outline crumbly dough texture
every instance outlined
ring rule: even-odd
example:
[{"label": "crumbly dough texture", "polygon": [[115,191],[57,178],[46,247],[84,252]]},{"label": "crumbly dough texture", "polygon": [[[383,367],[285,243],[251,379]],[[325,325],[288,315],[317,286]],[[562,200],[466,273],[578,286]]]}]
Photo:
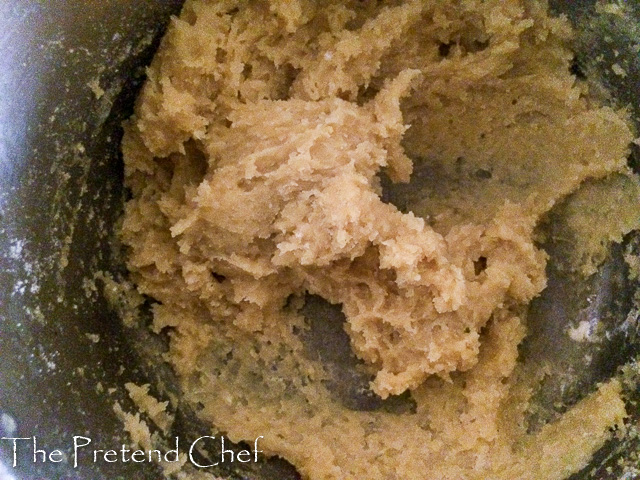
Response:
[{"label": "crumbly dough texture", "polygon": [[[529,435],[524,420],[530,389],[517,368],[517,346],[525,335],[524,316],[527,303],[544,289],[546,254],[534,244],[536,227],[554,206],[583,184],[617,174],[624,195],[637,195],[637,181],[630,177],[625,163],[632,134],[623,113],[593,103],[570,73],[569,26],[565,20],[549,17],[545,3],[530,0],[400,1],[187,1],[180,17],[173,19],[154,62],[123,139],[126,183],[133,195],[126,208],[121,238],[129,248],[128,266],[140,292],[155,299],[153,329],[171,331],[169,359],[182,381],[185,398],[200,407],[199,415],[238,441],[264,435],[264,448],[291,461],[307,479],[470,479],[563,478],[582,467],[625,414],[616,381],[604,385],[556,423]],[[309,327],[298,308],[304,294],[314,294],[342,307],[352,348],[372,378],[371,389],[382,398],[408,391],[416,407],[404,413],[347,409],[325,386],[330,375],[319,360],[310,358],[299,333]],[[634,221],[613,224],[603,237],[617,240]]]}]

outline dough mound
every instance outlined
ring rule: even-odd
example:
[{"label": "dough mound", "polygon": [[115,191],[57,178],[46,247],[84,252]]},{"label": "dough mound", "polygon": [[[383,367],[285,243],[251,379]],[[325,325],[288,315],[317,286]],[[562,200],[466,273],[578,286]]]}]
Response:
[{"label": "dough mound", "polygon": [[[554,205],[579,188],[582,181],[627,174],[626,158],[632,135],[623,114],[594,104],[569,72],[571,31],[564,20],[549,17],[543,4],[536,1],[250,1],[189,0],[179,18],[174,18],[152,65],[123,140],[126,183],[133,193],[125,212],[121,238],[129,248],[128,267],[140,292],[154,298],[154,330],[171,329],[170,361],[182,379],[186,399],[202,407],[200,415],[237,440],[263,435],[269,452],[286,457],[309,478],[550,478],[562,478],[581,467],[625,413],[614,384],[609,384],[578,408],[583,414],[608,399],[608,410],[576,427],[568,418],[537,435],[553,437],[579,428],[590,437],[578,444],[563,443],[566,465],[559,466],[533,451],[523,418],[529,391],[517,382],[517,346],[525,335],[524,318],[527,304],[545,288],[546,254],[534,244],[536,227]],[[309,354],[302,333],[310,328],[300,309],[308,293],[341,307],[350,344],[374,393],[382,399],[407,392],[415,407],[403,412],[357,411],[342,404],[327,386],[331,376],[323,362]]]}]

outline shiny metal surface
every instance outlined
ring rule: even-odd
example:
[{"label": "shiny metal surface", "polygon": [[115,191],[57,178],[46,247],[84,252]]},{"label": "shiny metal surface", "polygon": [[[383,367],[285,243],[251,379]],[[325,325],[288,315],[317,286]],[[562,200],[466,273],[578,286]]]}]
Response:
[{"label": "shiny metal surface", "polygon": [[[83,287],[83,281],[99,269],[112,269],[110,234],[122,208],[121,168],[118,159],[119,124],[131,109],[134,94],[169,15],[180,9],[177,0],[147,1],[88,0],[67,2],[23,0],[0,3],[0,406],[0,436],[37,437],[40,448],[69,450],[72,435],[90,435],[96,444],[116,446],[122,442],[120,425],[111,409],[116,398],[96,392],[97,381],[106,389],[113,384],[138,378],[116,319],[101,296]],[[85,460],[76,470],[69,464],[35,463],[25,448],[17,469],[8,469],[17,480],[40,478],[114,479],[120,476],[129,479],[153,478],[158,472],[148,466],[117,463],[105,467]],[[11,458],[8,442],[2,442],[0,461],[10,468]],[[105,92],[99,99],[87,83],[96,80]]]},{"label": "shiny metal surface", "polygon": [[[69,450],[74,435],[88,435],[96,445],[116,447],[126,441],[112,407],[117,400],[125,409],[132,406],[120,385],[129,381],[158,384],[163,393],[176,393],[170,373],[154,365],[163,343],[145,333],[122,330],[116,313],[110,310],[94,273],[102,270],[116,276],[124,273],[114,248],[113,231],[124,202],[119,144],[121,121],[130,114],[135,94],[169,16],[179,11],[180,0],[106,0],[58,1],[19,0],[0,2],[0,436],[38,437],[39,448]],[[554,273],[548,290],[534,306],[533,317],[552,319],[539,321],[523,354],[556,362],[558,375],[549,379],[549,398],[540,398],[542,418],[553,418],[558,400],[569,404],[637,354],[632,295],[637,287],[627,280],[619,249],[614,249],[610,260],[588,286]],[[630,19],[594,13],[594,1],[551,1],[554,10],[567,13],[581,31],[576,40],[576,70],[610,89],[613,103],[633,106],[635,123],[640,124],[640,56],[632,49],[640,40],[640,5]],[[29,449],[23,449],[16,469],[11,468],[12,454],[9,443],[0,441],[0,480],[10,479],[137,479],[158,478],[158,471],[149,464],[81,462],[77,469],[68,463],[34,463]],[[588,368],[578,361],[586,352],[557,341],[558,332],[581,315],[609,322],[610,342],[600,343]],[[621,479],[622,470],[606,471],[621,458],[628,458],[637,445],[610,444],[591,467],[574,478]],[[295,478],[293,471],[282,463],[274,462],[242,472],[225,472],[232,478]],[[202,430],[187,408],[178,408],[177,434],[192,436]],[[626,64],[627,76],[623,78],[611,72],[615,49]],[[366,398],[354,402],[357,408],[382,408],[373,400]],[[637,167],[640,163],[637,150],[629,162]],[[146,347],[141,354],[135,354],[131,345]],[[349,397],[350,388],[335,387]],[[335,362],[339,378],[346,377]]]}]

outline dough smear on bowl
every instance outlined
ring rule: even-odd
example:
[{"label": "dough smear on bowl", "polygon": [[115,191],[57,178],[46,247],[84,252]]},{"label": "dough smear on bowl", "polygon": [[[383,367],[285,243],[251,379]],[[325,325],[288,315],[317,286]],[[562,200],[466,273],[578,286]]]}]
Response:
[{"label": "dough smear on bowl", "polygon": [[[531,388],[517,362],[518,346],[524,337],[526,306],[545,288],[547,255],[536,243],[536,227],[553,207],[581,190],[583,182],[607,181],[620,198],[639,198],[638,182],[625,165],[633,135],[625,114],[594,102],[570,71],[569,22],[549,16],[542,1],[230,1],[187,0],[180,18],[174,18],[152,65],[123,140],[126,183],[131,192],[121,233],[128,250],[128,269],[140,292],[154,299],[154,331],[170,330],[169,360],[181,380],[185,399],[200,407],[198,415],[236,441],[262,437],[266,452],[284,457],[309,479],[562,479],[583,467],[626,415],[617,381],[606,383],[555,422],[529,434],[525,418]],[[402,394],[412,409],[353,409],[331,391],[331,370],[304,345],[310,326],[300,310],[309,293],[341,306],[351,347],[378,400]],[[637,212],[598,235],[611,242],[638,225]],[[576,257],[575,270],[591,271],[599,257],[587,248]]]}]

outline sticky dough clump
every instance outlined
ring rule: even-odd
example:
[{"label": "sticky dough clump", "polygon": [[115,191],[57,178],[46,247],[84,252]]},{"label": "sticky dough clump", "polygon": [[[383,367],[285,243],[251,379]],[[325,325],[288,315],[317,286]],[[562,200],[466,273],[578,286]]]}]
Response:
[{"label": "sticky dough clump", "polygon": [[[169,358],[182,380],[186,399],[204,406],[200,415],[238,440],[264,434],[266,449],[288,459],[309,478],[423,478],[487,478],[533,478],[551,464],[528,448],[523,417],[528,396],[517,381],[517,346],[523,337],[526,305],[545,288],[546,253],[534,244],[535,227],[552,207],[578,189],[583,181],[628,174],[625,161],[632,135],[623,114],[594,104],[569,72],[571,53],[565,46],[572,33],[564,20],[548,17],[545,6],[538,1],[405,2],[217,1],[191,0],[172,22],[151,68],[123,141],[126,182],[132,193],[125,215],[121,236],[130,249],[128,267],[141,292],[154,298],[154,329],[172,328]],[[351,347],[376,394],[382,399],[408,391],[415,407],[402,414],[346,408],[327,387],[328,368],[307,352],[301,333],[310,328],[299,307],[308,293],[341,307]],[[590,439],[553,478],[561,478],[582,466],[625,412],[613,383],[578,408],[587,409],[608,397],[612,408],[580,427],[590,429]],[[569,419],[545,430],[562,436]]]}]

